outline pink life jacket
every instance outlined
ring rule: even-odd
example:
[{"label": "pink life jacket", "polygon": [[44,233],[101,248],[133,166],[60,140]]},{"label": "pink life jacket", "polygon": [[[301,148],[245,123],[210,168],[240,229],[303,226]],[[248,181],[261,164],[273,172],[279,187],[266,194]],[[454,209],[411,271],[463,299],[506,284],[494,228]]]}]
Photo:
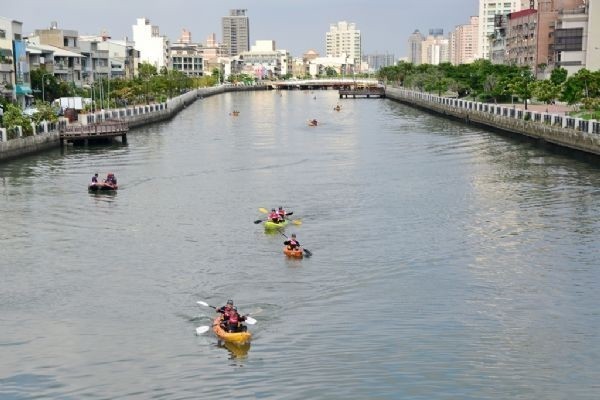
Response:
[{"label": "pink life jacket", "polygon": [[272,212],[271,214],[270,212],[269,219],[270,219],[274,221],[278,221],[280,219],[280,215],[276,212]]},{"label": "pink life jacket", "polygon": [[239,314],[236,312],[232,312],[229,317],[229,323],[232,324],[238,324],[239,322]]}]

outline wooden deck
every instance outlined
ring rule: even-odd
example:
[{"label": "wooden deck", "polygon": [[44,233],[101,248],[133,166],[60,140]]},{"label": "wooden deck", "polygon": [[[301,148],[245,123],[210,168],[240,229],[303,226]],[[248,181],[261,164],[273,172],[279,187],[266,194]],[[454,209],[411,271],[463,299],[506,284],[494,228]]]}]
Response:
[{"label": "wooden deck", "polygon": [[86,142],[90,140],[109,139],[119,136],[121,136],[123,142],[126,143],[126,135],[128,131],[128,123],[121,121],[105,121],[101,123],[82,125],[77,124],[69,125],[60,131],[60,139],[61,143],[82,141]]}]

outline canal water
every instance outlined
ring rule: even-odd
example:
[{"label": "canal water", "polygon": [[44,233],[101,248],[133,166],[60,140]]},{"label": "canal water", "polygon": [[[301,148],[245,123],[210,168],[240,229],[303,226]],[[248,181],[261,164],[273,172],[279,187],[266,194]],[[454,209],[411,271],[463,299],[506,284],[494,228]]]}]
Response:
[{"label": "canal water", "polygon": [[[127,144],[66,148],[0,164],[0,399],[212,399],[235,398],[280,399],[598,399],[600,392],[600,171],[598,167],[480,129],[447,120],[383,99],[338,99],[335,91],[228,93],[199,100],[170,121],[130,131]],[[259,322],[249,328],[254,337],[249,349],[220,343],[212,332],[196,336],[195,327],[212,324],[213,310],[196,302],[221,305],[233,298],[242,313],[250,313]],[[284,206],[297,222],[287,227],[314,256],[293,261],[282,254],[283,234],[268,234],[254,221],[265,217],[258,209]],[[86,185],[94,173],[115,173],[121,186],[117,194],[88,194]],[[321,123],[315,128],[306,123],[313,117]]]}]

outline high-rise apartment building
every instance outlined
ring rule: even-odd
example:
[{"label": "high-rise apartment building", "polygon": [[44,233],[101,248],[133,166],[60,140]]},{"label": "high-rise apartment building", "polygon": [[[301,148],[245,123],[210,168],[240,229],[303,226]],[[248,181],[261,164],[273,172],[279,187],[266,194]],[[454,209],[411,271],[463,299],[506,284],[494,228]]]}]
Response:
[{"label": "high-rise apartment building", "polygon": [[432,29],[426,39],[421,43],[421,63],[424,64],[438,65],[450,61],[450,51],[449,40],[443,36],[443,30],[439,29]]},{"label": "high-rise apartment building", "polygon": [[236,56],[243,52],[249,51],[250,47],[250,42],[249,19],[246,15],[246,9],[232,9],[228,16],[222,18],[223,43],[226,49],[227,55],[231,57]]},{"label": "high-rise apartment building", "polygon": [[417,65],[421,64],[422,52],[422,44],[425,38],[417,28],[408,38],[408,47],[409,51],[408,58],[408,62],[412,63],[413,65]]},{"label": "high-rise apartment building", "polygon": [[363,59],[368,67],[368,72],[374,72],[384,67],[396,65],[396,60],[394,54],[389,54],[369,54],[364,56]]},{"label": "high-rise apartment building", "polygon": [[472,63],[476,58],[478,47],[478,36],[479,20],[478,16],[470,16],[470,24],[458,25],[450,35],[449,39],[450,43],[450,62],[455,65]]},{"label": "high-rise apartment building", "polygon": [[[520,11],[524,0],[479,0],[479,11],[478,50],[475,58],[490,59],[490,38],[492,38],[496,28],[494,26],[496,15],[501,15],[505,16],[513,12]],[[528,0],[525,4],[531,3],[533,7],[534,0]]]},{"label": "high-rise apartment building", "polygon": [[345,21],[341,21],[330,25],[330,30],[326,34],[326,57],[341,57],[348,58],[349,62],[347,64],[354,66],[356,72],[360,71],[362,53],[361,32],[356,27],[356,23],[349,23]]}]

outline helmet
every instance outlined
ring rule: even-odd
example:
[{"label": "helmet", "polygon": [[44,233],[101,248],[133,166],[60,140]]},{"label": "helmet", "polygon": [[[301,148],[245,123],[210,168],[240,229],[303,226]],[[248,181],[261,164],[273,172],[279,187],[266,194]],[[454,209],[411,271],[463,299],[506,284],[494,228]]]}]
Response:
[{"label": "helmet", "polygon": [[270,211],[275,212],[276,211],[275,208],[271,208],[273,209]]},{"label": "helmet", "polygon": [[233,305],[233,300],[228,300],[227,303],[229,305]]},{"label": "helmet", "polygon": [[279,206],[279,210],[282,210],[284,208],[281,206]]},{"label": "helmet", "polygon": [[294,238],[297,236],[295,235],[297,234],[293,233],[292,232],[291,237],[295,237]]}]

